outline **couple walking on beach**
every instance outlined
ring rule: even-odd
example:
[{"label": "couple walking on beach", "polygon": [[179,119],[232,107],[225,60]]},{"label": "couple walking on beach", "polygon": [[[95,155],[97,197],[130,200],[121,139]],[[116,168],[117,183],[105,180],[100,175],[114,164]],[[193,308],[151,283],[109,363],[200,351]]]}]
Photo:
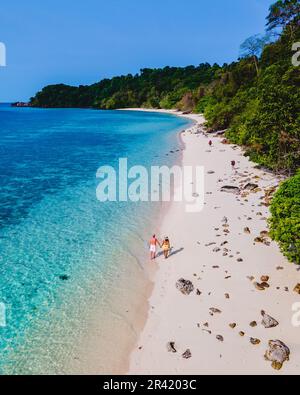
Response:
[{"label": "couple walking on beach", "polygon": [[161,244],[159,241],[156,237],[156,235],[153,235],[150,241],[150,254],[151,260],[152,260],[156,259],[157,247],[158,246],[163,249],[164,256],[166,260],[169,256],[171,249],[171,247],[170,242],[168,237],[165,237],[164,241]]}]

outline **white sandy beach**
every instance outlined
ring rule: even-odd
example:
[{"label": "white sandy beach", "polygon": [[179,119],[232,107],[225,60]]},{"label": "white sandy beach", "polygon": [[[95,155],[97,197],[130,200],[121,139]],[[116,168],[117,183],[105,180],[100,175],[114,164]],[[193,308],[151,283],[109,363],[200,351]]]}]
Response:
[{"label": "white sandy beach", "polygon": [[[269,208],[262,204],[266,189],[279,184],[280,178],[258,169],[243,154],[241,148],[222,144],[222,138],[214,136],[209,138],[214,142],[211,149],[208,144],[209,139],[202,132],[203,117],[189,114],[198,123],[182,135],[186,148],[183,153],[182,165],[205,166],[205,208],[201,213],[188,214],[185,209],[185,203],[172,203],[162,224],[160,237],[168,235],[175,250],[182,250],[165,261],[162,257],[157,259],[158,270],[154,280],[154,289],[149,301],[150,307],[146,324],[131,355],[129,374],[300,374],[300,327],[292,326],[293,304],[300,301],[300,296],[293,291],[296,284],[300,282],[300,273],[295,266],[288,262],[280,252],[277,244],[268,239],[266,244],[253,242],[262,232],[268,229],[266,217],[269,217]],[[264,357],[269,340],[282,340],[291,349],[290,359],[278,373]],[[258,184],[260,189],[242,196],[220,191],[222,186],[227,185],[243,187],[249,182]],[[180,278],[191,281],[196,289],[188,296],[182,294],[175,286]],[[279,322],[278,327],[267,329],[261,324],[263,310]],[[262,291],[255,288],[255,282],[261,283],[261,276],[268,276],[270,287]],[[175,342],[176,353],[168,352],[167,342]],[[232,159],[236,161],[238,174],[233,173],[230,163]],[[191,352],[191,358],[185,359],[181,356],[188,348]],[[259,345],[251,344],[250,338],[261,340]],[[218,313],[211,313],[210,308],[217,309]],[[258,324],[253,327],[249,324],[254,321]],[[236,327],[232,329],[229,325],[235,323]],[[226,216],[228,223],[223,221]]]}]

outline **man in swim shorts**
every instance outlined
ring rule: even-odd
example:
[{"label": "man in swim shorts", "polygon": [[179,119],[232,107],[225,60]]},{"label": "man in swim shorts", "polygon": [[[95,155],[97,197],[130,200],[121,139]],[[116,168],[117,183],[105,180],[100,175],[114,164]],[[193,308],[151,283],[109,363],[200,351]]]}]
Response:
[{"label": "man in swim shorts", "polygon": [[156,235],[153,235],[153,236],[150,241],[150,252],[151,260],[157,259],[156,258],[156,248],[158,244],[160,247],[160,244],[157,238],[156,239]]}]

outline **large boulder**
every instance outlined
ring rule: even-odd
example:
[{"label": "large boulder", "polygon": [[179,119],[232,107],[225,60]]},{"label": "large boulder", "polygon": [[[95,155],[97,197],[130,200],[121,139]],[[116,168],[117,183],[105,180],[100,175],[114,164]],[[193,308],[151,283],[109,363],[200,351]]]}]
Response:
[{"label": "large boulder", "polygon": [[278,340],[273,340],[269,341],[269,348],[266,352],[265,355],[265,359],[272,362],[272,366],[274,370],[279,370],[283,367],[284,362],[289,361],[290,354],[290,350],[289,349],[282,341]]},{"label": "large boulder", "polygon": [[221,192],[225,192],[230,193],[238,194],[240,193],[240,189],[239,188],[235,186],[230,186],[226,185],[221,188]]},{"label": "large boulder", "polygon": [[194,290],[194,286],[192,282],[188,280],[186,280],[182,278],[176,283],[176,287],[182,294],[186,295],[190,295]]},{"label": "large boulder", "polygon": [[277,327],[279,325],[278,321],[273,318],[267,314],[266,315],[265,311],[262,311],[261,314],[263,318],[262,323],[263,326],[267,329]]}]

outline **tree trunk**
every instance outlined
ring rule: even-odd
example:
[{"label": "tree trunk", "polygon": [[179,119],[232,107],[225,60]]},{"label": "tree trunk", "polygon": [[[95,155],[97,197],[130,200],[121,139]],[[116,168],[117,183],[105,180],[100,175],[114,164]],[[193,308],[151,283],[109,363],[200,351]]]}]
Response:
[{"label": "tree trunk", "polygon": [[259,68],[257,60],[257,58],[254,54],[253,58],[257,74],[258,77],[259,74]]}]

